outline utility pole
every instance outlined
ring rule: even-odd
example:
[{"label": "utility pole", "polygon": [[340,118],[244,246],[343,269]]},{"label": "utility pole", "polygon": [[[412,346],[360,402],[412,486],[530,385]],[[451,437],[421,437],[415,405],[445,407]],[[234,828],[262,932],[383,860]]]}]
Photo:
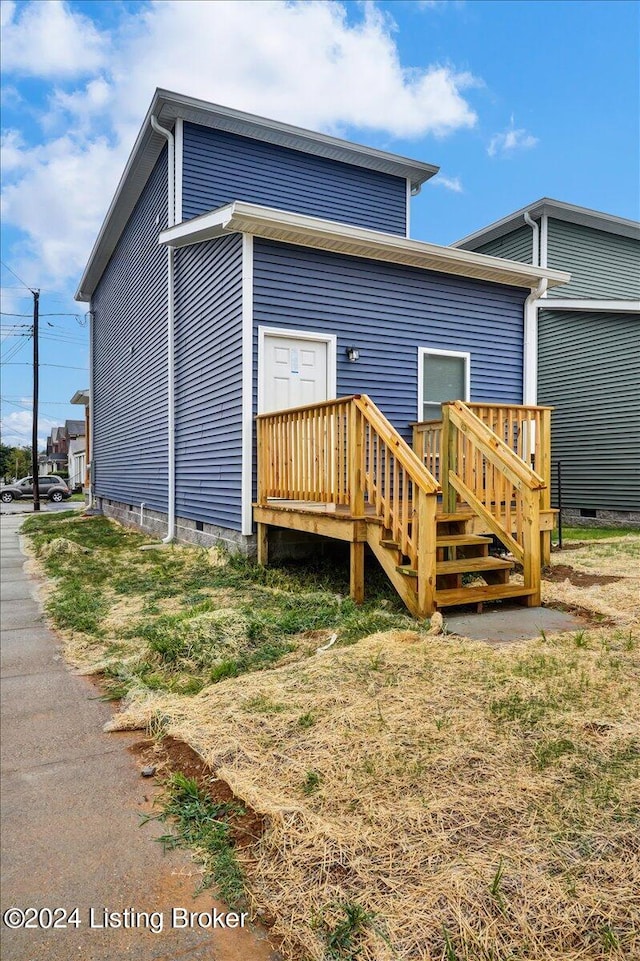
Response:
[{"label": "utility pole", "polygon": [[39,336],[38,332],[39,318],[39,291],[32,290],[34,300],[33,305],[33,412],[32,435],[32,467],[33,489],[33,508],[34,512],[40,511],[40,504],[38,454],[37,448],[38,444],[38,400],[39,378]]}]

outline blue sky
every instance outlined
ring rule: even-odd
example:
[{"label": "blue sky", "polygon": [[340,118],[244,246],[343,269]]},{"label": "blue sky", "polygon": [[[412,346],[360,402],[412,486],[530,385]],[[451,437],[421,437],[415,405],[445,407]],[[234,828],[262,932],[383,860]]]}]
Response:
[{"label": "blue sky", "polygon": [[[2,114],[3,176],[2,259],[27,285],[41,288],[41,438],[54,425],[82,413],[67,403],[73,392],[88,384],[86,306],[72,301],[77,282],[156,85],[331,133],[441,165],[441,173],[412,201],[412,237],[447,244],[543,195],[631,218],[639,218],[639,5],[634,2],[522,2],[467,0],[420,0],[371,3],[191,2],[79,2],[3,0],[2,7]],[[4,443],[26,442],[30,435],[30,342],[23,327],[32,299],[13,274],[1,268],[3,325],[2,430]]]}]

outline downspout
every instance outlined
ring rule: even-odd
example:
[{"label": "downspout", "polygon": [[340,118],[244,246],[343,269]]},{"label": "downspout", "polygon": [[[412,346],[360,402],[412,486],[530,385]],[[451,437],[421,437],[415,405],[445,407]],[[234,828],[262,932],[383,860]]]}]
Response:
[{"label": "downspout", "polygon": [[[537,405],[538,341],[538,308],[535,302],[546,293],[548,283],[546,278],[542,278],[536,288],[532,288],[530,295],[526,298],[524,308],[524,340],[523,363],[523,405]],[[531,217],[528,212],[524,212],[524,221],[532,228],[532,260],[533,266],[540,266],[540,227]]]},{"label": "downspout", "polygon": [[88,466],[89,486],[89,498],[88,509],[92,511],[95,507],[95,474],[94,469],[95,459],[94,408],[95,410],[94,399],[94,314],[91,308],[88,313],[89,337],[89,432],[88,440],[89,450]]},{"label": "downspout", "polygon": [[[167,346],[168,408],[168,532],[162,543],[170,543],[175,540],[175,368],[175,314],[174,291],[174,250],[172,246],[167,246]],[[171,131],[161,126],[153,114],[150,119],[152,129],[166,139],[168,144],[168,188],[167,227],[175,226],[175,146],[174,137]]]}]

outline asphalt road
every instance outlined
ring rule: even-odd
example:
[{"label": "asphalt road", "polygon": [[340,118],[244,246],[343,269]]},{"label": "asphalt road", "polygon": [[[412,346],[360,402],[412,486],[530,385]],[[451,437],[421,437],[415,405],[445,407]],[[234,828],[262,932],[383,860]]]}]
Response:
[{"label": "asphalt road", "polygon": [[[9,504],[0,503],[0,515],[31,514],[36,513],[33,509],[33,501],[30,499],[23,498],[13,501]],[[58,504],[45,500],[41,500],[41,512],[53,512],[85,507],[84,503],[72,500],[64,501]]]}]

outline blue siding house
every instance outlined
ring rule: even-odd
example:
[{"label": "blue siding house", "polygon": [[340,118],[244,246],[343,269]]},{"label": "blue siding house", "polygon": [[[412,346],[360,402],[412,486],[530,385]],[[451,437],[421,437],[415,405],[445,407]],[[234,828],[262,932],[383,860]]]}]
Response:
[{"label": "blue siding house", "polygon": [[76,299],[91,303],[92,494],[104,512],[164,536],[249,550],[255,542],[253,515],[256,470],[255,415],[353,394],[368,394],[402,436],[410,440],[412,421],[429,419],[444,400],[522,404],[526,304],[544,281],[550,288],[569,279],[563,272],[409,239],[410,199],[437,170],[435,166],[158,89],[154,97],[80,283]]}]

